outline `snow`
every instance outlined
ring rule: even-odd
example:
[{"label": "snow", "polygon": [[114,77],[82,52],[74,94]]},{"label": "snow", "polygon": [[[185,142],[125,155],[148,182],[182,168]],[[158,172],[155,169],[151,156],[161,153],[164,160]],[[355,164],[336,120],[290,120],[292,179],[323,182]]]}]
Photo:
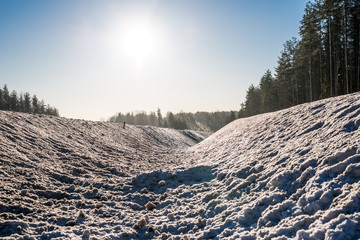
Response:
[{"label": "snow", "polygon": [[206,132],[180,131],[144,126],[127,125],[124,130],[121,124],[87,121],[0,111],[0,237],[6,239],[214,239],[360,239],[360,131],[360,94],[356,93],[305,104],[276,112],[251,117],[234,121],[210,136]]}]

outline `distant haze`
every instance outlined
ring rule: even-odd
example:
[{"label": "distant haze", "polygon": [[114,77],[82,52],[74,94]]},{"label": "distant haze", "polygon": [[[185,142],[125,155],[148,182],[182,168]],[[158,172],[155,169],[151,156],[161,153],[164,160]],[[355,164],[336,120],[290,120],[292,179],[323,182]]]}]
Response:
[{"label": "distant haze", "polygon": [[249,1],[242,0],[224,1],[193,1],[189,0],[173,1],[113,1],[77,0],[49,1],[1,0],[0,8],[0,88],[5,84],[19,92],[29,91],[58,109],[61,116],[94,120],[106,119],[117,112],[126,112],[138,110],[154,111],[159,107],[164,114],[168,111],[178,112],[182,110],[186,112],[239,110],[240,104],[245,98],[246,90],[250,84],[256,84],[267,69],[273,69],[285,41],[298,36],[298,28],[306,2],[305,0]]}]

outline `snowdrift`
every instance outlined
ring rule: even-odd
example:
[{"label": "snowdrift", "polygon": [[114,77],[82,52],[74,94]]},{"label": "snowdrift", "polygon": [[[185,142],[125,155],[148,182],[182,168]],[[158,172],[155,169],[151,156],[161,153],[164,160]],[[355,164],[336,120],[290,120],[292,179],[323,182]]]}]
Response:
[{"label": "snowdrift", "polygon": [[[89,229],[91,234],[102,236],[102,232],[108,232],[104,218],[110,221],[117,221],[109,216],[120,217],[113,212],[118,210],[115,204],[125,205],[119,199],[131,178],[137,174],[158,169],[167,169],[182,163],[176,159],[178,151],[193,145],[207,137],[209,133],[158,128],[147,126],[134,126],[111,123],[87,121],[11,112],[0,111],[0,239],[7,239],[76,239],[81,238],[83,231]],[[68,227],[74,223],[82,227],[77,230]],[[119,233],[118,226],[114,231]]]},{"label": "snowdrift", "polygon": [[187,153],[192,162],[200,165],[212,167],[214,179],[209,183],[209,187],[201,201],[202,219],[207,219],[202,232],[193,231],[195,236],[205,238],[258,239],[360,239],[360,130],[360,93],[310,103],[276,112],[239,120],[230,124],[199,144],[191,148]]},{"label": "snowdrift", "polygon": [[305,104],[288,109],[235,121],[208,137],[205,133],[186,132],[148,127],[129,126],[125,129],[115,124],[0,112],[0,127],[0,237],[7,239],[152,239],[360,239],[360,93]]}]

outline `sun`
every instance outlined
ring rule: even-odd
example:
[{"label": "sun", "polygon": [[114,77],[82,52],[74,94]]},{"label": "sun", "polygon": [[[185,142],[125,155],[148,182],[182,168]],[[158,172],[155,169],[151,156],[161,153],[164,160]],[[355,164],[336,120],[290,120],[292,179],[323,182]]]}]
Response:
[{"label": "sun", "polygon": [[136,64],[139,68],[144,62],[144,61],[150,59],[155,56],[158,51],[160,46],[160,36],[159,32],[155,27],[145,23],[135,23],[130,25],[125,29],[123,34],[122,43],[124,51]]}]

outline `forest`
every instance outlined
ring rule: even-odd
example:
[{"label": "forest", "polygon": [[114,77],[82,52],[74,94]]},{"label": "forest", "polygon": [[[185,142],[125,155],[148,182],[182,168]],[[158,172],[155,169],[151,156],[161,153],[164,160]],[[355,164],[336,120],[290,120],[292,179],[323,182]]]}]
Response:
[{"label": "forest", "polygon": [[[108,121],[121,123],[125,122],[129,124],[138,125],[148,125],[168,128],[183,129],[192,129],[202,131],[207,131],[214,132],[216,131],[228,123],[236,119],[237,112],[233,111],[228,112],[226,111],[209,113],[209,112],[186,113],[182,112],[175,114],[168,112],[164,117],[159,109],[155,112],[150,112],[149,114],[144,111],[140,111],[123,114],[119,113],[109,118]],[[45,104],[44,100],[39,100],[38,97],[27,92],[19,94],[14,90],[10,92],[6,84],[0,91],[0,110],[20,112],[36,114],[42,114],[55,116],[59,116],[59,112],[57,108]]]},{"label": "forest", "polygon": [[190,113],[181,112],[176,114],[169,112],[164,116],[162,114],[160,108],[155,112],[150,112],[149,114],[144,111],[139,111],[135,113],[131,112],[125,114],[119,113],[109,118],[109,122],[125,122],[130,124],[139,125],[148,125],[169,128],[173,128],[182,130],[187,129],[202,131],[209,131],[214,132],[221,128],[232,121],[236,119],[237,112],[233,111],[202,112]]},{"label": "forest", "polygon": [[262,113],[279,110],[303,103],[340,95],[352,93],[360,90],[360,42],[359,38],[360,26],[360,0],[316,0],[307,3],[299,30],[300,39],[293,38],[285,42],[284,47],[280,54],[274,76],[269,69],[263,75],[258,86],[250,85],[247,91],[245,101],[242,105],[237,117],[246,117]]},{"label": "forest", "polygon": [[7,85],[4,85],[3,89],[0,89],[0,110],[14,111],[19,112],[50,115],[55,116],[59,116],[59,113],[57,109],[49,105],[45,105],[44,101],[38,99],[36,95],[32,95],[28,92],[19,94],[14,90],[10,93],[9,89],[8,89]]}]

